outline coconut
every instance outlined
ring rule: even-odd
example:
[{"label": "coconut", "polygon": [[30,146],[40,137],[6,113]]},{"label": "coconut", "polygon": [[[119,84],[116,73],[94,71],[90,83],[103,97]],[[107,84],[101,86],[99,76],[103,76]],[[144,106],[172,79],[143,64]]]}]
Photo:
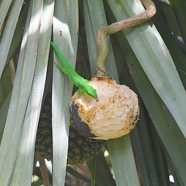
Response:
[{"label": "coconut", "polygon": [[85,93],[81,94],[81,95],[77,92],[72,96],[70,104],[70,111],[73,122],[77,130],[84,135],[91,138],[100,139],[106,140],[120,137],[127,134],[134,128],[139,116],[139,110],[138,99],[136,93],[126,86],[117,84],[115,80],[109,77],[100,77],[94,76],[89,83],[92,86],[97,90],[98,99],[94,99]]}]

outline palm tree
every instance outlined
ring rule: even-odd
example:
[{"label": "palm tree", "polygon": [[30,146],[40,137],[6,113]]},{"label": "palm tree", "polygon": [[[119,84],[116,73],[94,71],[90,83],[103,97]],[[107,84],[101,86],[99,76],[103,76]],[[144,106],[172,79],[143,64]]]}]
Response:
[{"label": "palm tree", "polygon": [[[69,160],[70,140],[77,145],[76,141],[67,135],[72,132],[71,126],[69,133],[70,119],[69,108],[70,98],[74,87],[66,75],[60,73],[58,69],[53,66],[53,62],[58,60],[50,48],[50,41],[53,40],[71,63],[81,75],[89,79],[94,75],[101,62],[96,62],[100,53],[100,44],[97,38],[98,31],[105,26],[140,14],[145,11],[143,6],[139,0],[130,0],[122,1],[110,0],[106,1],[98,0],[93,1],[71,0],[44,0],[35,1],[21,0],[8,0],[0,2],[0,73],[1,77],[0,84],[0,136],[1,141],[0,154],[0,185],[30,185],[32,180],[32,176],[37,174],[43,181],[44,185],[50,185],[46,167],[43,168],[44,156],[49,153],[42,150],[43,156],[39,153],[35,153],[36,138],[40,137],[39,128],[49,130],[50,135],[45,135],[44,141],[50,140],[47,148],[52,154],[52,182],[54,186],[69,184],[69,179],[75,181],[85,180],[81,184],[104,185],[184,185],[186,181],[185,173],[186,161],[186,143],[185,139],[186,129],[185,105],[186,101],[185,87],[186,83],[185,73],[186,67],[185,58],[186,25],[185,1],[181,0],[173,1],[165,1],[153,0],[156,7],[156,15],[149,21],[134,27],[125,29],[105,38],[108,49],[108,55],[106,61],[106,68],[110,76],[122,84],[126,84],[138,94],[140,109],[140,117],[136,127],[131,133],[122,137],[106,141],[104,149],[97,155],[97,151],[104,143],[87,139],[76,132],[78,137],[90,144],[92,160],[74,165],[65,166]],[[42,127],[42,113],[46,111],[49,125]],[[40,163],[41,177],[37,173],[35,166],[37,159]],[[83,145],[76,148],[83,152]],[[73,154],[70,158],[75,159],[77,155]],[[46,108],[51,102],[51,106],[48,111]],[[49,94],[50,103],[46,102]],[[146,0],[143,0],[143,3],[150,3]],[[32,184],[39,185],[39,182]]]}]

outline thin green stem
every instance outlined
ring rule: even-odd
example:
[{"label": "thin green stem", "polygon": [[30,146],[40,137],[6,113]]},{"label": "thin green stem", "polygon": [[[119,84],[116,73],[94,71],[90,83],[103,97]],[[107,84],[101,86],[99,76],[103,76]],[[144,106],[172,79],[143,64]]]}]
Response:
[{"label": "thin green stem", "polygon": [[142,4],[145,6],[146,10],[143,12],[137,15],[114,23],[107,26],[103,27],[98,31],[97,40],[98,45],[99,53],[96,66],[97,66],[97,71],[96,75],[99,76],[108,76],[108,74],[106,71],[105,64],[108,54],[109,49],[108,48],[108,40],[107,36],[115,33],[124,29],[133,27],[138,25],[148,20],[153,16],[155,15],[156,11],[156,10],[155,6],[153,2],[148,0],[141,0]]},{"label": "thin green stem", "polygon": [[96,184],[96,169],[97,165],[96,167],[97,159],[97,149],[98,143],[96,140],[96,144],[94,145],[96,145],[94,154],[94,158],[92,171],[91,180],[91,186],[95,186]]}]

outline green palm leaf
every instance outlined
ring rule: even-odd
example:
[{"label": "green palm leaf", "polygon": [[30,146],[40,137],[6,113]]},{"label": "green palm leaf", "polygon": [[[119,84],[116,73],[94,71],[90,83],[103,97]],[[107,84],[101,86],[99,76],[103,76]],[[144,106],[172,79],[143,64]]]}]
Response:
[{"label": "green palm leaf", "polygon": [[[112,23],[139,14],[145,10],[139,0],[130,1],[112,0],[104,1],[100,0],[88,1],[67,0],[63,1],[57,0],[33,1],[13,0],[0,1],[0,126],[0,137],[1,141],[0,152],[0,185],[30,185],[32,180],[32,174],[40,176],[34,169],[36,160],[34,156],[35,150],[35,143],[38,125],[40,125],[40,115],[46,95],[51,87],[52,93],[52,112],[52,117],[47,122],[51,121],[50,126],[52,130],[52,143],[49,148],[52,149],[52,158],[51,184],[55,186],[76,183],[88,183],[93,180],[92,184],[103,186],[110,185],[170,185],[169,175],[173,175],[175,185],[184,185],[186,181],[185,175],[186,143],[185,137],[186,131],[186,124],[185,110],[186,96],[185,91],[186,81],[185,74],[186,70],[185,63],[186,58],[185,35],[186,31],[185,24],[185,14],[184,10],[185,4],[183,0],[171,1],[163,1],[153,0],[157,8],[157,13],[151,21],[115,34],[111,37],[107,37],[109,48],[109,52],[106,63],[106,67],[110,75],[121,84],[125,84],[137,92],[140,104],[140,119],[136,127],[130,134],[117,139],[108,140],[102,153],[89,162],[71,166],[66,169],[68,157],[68,147],[70,118],[69,109],[70,98],[73,90],[73,86],[68,77],[52,66],[58,59],[50,48],[50,41],[54,41],[58,46],[64,55],[79,72],[88,79],[95,75],[98,52],[97,34],[99,29]],[[33,184],[35,185],[41,183],[41,179]],[[80,146],[75,148],[79,152],[78,148],[84,148]]]}]

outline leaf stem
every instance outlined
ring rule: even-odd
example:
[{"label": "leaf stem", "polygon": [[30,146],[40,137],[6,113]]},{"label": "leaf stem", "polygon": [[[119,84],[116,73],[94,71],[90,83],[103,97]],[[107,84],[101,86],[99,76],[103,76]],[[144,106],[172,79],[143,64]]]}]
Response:
[{"label": "leaf stem", "polygon": [[91,178],[91,186],[95,186],[96,184],[96,172],[97,164],[96,166],[97,160],[97,151],[98,143],[96,140],[94,155],[93,163],[93,167],[91,173],[92,173]]},{"label": "leaf stem", "polygon": [[153,16],[154,16],[156,12],[156,8],[153,2],[149,0],[141,0],[141,2],[144,6],[146,9],[145,11],[135,16],[131,17],[127,19],[122,20],[109,25],[101,28],[102,29],[99,29],[97,36],[97,40],[99,53],[96,66],[96,75],[99,76],[109,76],[108,72],[106,71],[105,64],[108,54],[109,49],[108,48],[108,40],[107,36],[115,33],[124,29],[133,27],[142,23],[148,20]]}]

